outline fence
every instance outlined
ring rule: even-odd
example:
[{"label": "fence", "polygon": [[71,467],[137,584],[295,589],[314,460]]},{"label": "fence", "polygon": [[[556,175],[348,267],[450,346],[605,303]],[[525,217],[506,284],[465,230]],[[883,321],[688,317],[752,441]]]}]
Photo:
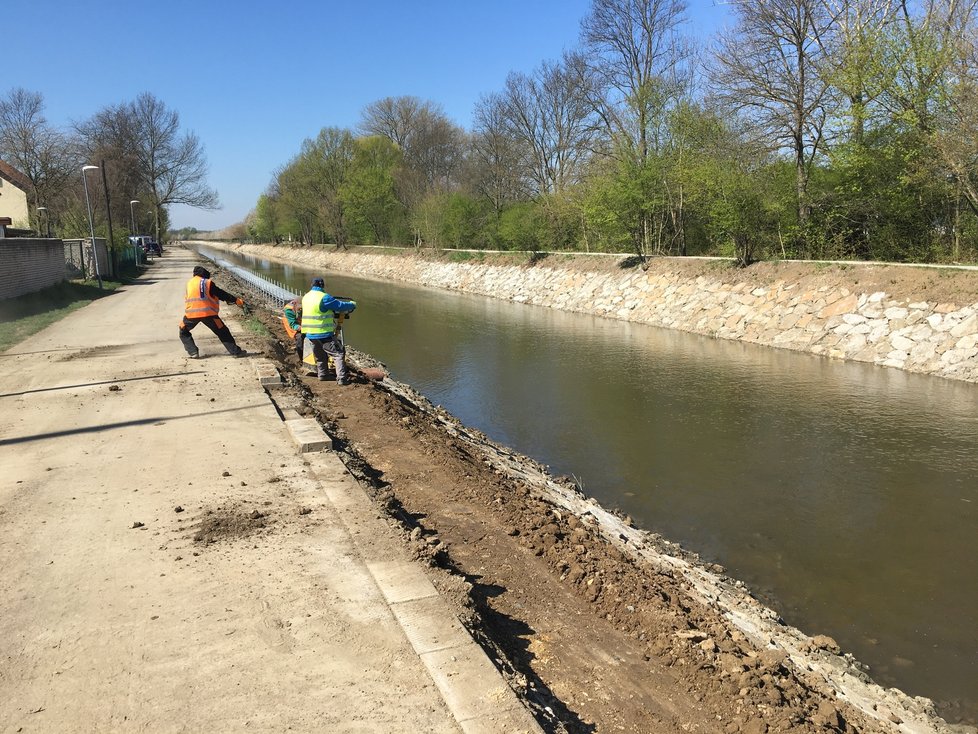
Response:
[{"label": "fence", "polygon": [[[91,238],[85,239],[64,239],[64,257],[65,277],[69,279],[92,278],[96,276],[95,260],[91,243]],[[113,272],[112,264],[109,258],[105,239],[96,237],[98,270],[98,274],[104,278]]]},{"label": "fence", "polygon": [[217,265],[230,272],[239,279],[246,282],[263,295],[270,305],[279,306],[297,297],[297,295],[281,285],[253,273],[244,268],[223,260],[216,260]]}]

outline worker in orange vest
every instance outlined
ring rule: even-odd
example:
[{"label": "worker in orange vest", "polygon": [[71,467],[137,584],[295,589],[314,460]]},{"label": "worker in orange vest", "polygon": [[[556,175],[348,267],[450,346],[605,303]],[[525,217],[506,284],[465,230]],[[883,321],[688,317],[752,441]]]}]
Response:
[{"label": "worker in orange vest", "polygon": [[301,332],[301,320],[302,304],[300,298],[295,298],[285,304],[282,320],[285,330],[288,335],[294,342],[296,353],[301,364],[304,350],[303,348],[305,335]]},{"label": "worker in orange vest", "polygon": [[235,357],[244,357],[248,353],[236,344],[235,340],[226,324],[219,317],[219,302],[223,301],[229,304],[235,304],[244,308],[246,304],[242,299],[228,293],[212,282],[210,273],[204,267],[196,266],[193,270],[193,277],[187,282],[185,304],[185,314],[180,323],[179,336],[190,358],[197,359],[200,355],[191,333],[192,329],[199,323],[203,323],[216,335],[230,354]]}]

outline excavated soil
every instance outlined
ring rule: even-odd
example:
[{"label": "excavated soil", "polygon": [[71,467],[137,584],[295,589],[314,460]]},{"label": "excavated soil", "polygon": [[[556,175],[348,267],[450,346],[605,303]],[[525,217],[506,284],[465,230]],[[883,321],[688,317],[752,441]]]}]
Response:
[{"label": "excavated soil", "polygon": [[[802,669],[781,649],[752,640],[717,607],[703,601],[685,576],[665,566],[646,563],[630,550],[625,533],[614,539],[590,512],[572,513],[552,500],[532,477],[545,474],[543,467],[458,424],[454,418],[392,380],[372,381],[354,369],[354,383],[344,387],[308,378],[281,329],[278,313],[256,312],[270,332],[263,355],[278,363],[285,385],[270,393],[277,403],[319,420],[333,437],[346,465],[362,482],[416,557],[428,564],[443,595],[455,601],[459,616],[525,700],[547,732],[722,732],[732,733],[899,732],[906,715],[889,701],[870,712],[851,705],[808,669]],[[830,637],[811,640],[811,653],[839,653]],[[569,478],[549,478],[570,495],[581,495]],[[353,367],[377,366],[351,350]],[[932,726],[913,730],[951,731],[936,717]],[[662,540],[662,550],[682,555],[682,550]],[[704,572],[723,574],[719,567],[704,567]],[[628,530],[632,521],[621,517],[621,527]]]}]

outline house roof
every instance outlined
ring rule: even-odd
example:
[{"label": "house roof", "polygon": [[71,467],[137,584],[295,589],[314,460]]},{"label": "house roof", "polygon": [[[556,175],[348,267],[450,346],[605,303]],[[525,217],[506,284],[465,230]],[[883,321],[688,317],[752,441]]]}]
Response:
[{"label": "house roof", "polygon": [[25,192],[29,192],[32,188],[30,180],[22,173],[5,162],[0,159],[0,176]]}]

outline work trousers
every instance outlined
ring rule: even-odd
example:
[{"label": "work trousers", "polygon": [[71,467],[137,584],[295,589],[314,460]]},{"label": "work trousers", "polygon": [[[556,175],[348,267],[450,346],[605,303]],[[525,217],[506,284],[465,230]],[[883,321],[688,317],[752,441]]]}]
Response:
[{"label": "work trousers", "polygon": [[198,349],[192,336],[191,332],[200,322],[208,328],[216,335],[229,353],[235,355],[241,351],[226,324],[217,316],[210,316],[199,318],[189,318],[184,316],[180,324],[179,337],[189,356],[198,354]]},{"label": "work trousers", "polygon": [[316,361],[317,375],[320,380],[326,380],[328,371],[327,358],[332,358],[335,368],[337,382],[344,383],[347,377],[347,371],[344,358],[345,348],[331,336],[325,339],[310,339],[314,356]]},{"label": "work trousers", "polygon": [[304,354],[304,345],[305,335],[301,331],[297,331],[293,338],[297,356],[300,362],[302,362]]}]

